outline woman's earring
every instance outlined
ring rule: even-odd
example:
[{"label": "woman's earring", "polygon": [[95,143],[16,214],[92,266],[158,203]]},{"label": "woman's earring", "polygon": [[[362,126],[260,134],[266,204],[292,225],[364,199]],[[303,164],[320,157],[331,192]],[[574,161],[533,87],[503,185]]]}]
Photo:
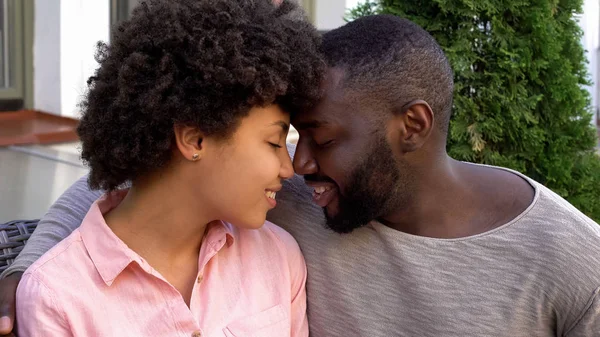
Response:
[{"label": "woman's earring", "polygon": [[199,155],[198,153],[194,153],[192,157],[192,161],[197,161],[199,159]]}]

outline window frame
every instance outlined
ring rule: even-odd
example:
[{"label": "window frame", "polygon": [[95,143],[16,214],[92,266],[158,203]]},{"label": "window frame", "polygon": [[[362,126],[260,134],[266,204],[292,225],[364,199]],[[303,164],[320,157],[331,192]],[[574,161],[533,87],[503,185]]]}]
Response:
[{"label": "window frame", "polygon": [[[23,65],[23,45],[17,42],[23,40],[23,2],[12,0],[3,0],[6,5],[7,16],[9,29],[7,35],[8,45],[8,75],[9,87],[0,87],[0,99],[4,100],[13,99],[23,99],[24,94],[23,85],[24,70]],[[5,66],[5,63],[0,66]]]},{"label": "window frame", "polygon": [[110,24],[111,28],[115,26],[119,23],[128,18],[129,12],[129,0],[110,0]]},{"label": "window frame", "polygon": [[8,16],[9,24],[11,28],[8,33],[9,44],[8,53],[9,53],[8,66],[10,79],[8,87],[0,87],[0,105],[5,102],[13,102],[7,106],[15,106],[20,109],[23,108],[28,109],[33,107],[33,52],[34,20],[34,0],[7,0]]}]

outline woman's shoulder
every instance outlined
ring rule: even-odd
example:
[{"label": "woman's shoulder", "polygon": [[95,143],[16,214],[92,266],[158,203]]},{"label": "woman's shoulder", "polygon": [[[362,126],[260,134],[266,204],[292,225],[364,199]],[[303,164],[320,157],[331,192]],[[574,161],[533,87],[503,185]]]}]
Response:
[{"label": "woman's shoulder", "polygon": [[294,250],[300,250],[297,242],[293,236],[287,231],[281,227],[267,220],[264,225],[261,229],[270,233],[278,240],[280,241],[283,246],[287,249]]},{"label": "woman's shoulder", "polygon": [[47,251],[26,270],[24,274],[30,274],[39,277],[47,278],[55,271],[61,271],[62,274],[68,269],[76,265],[76,261],[82,256],[82,252],[83,246],[79,229],[76,229],[66,238]]},{"label": "woman's shoulder", "polygon": [[256,252],[264,250],[264,253],[273,254],[278,252],[285,256],[287,260],[297,261],[302,254],[299,246],[297,242],[291,234],[277,225],[267,220],[264,225],[257,229],[244,229],[228,224],[231,228],[234,239],[241,246],[247,247],[250,245],[253,251]]},{"label": "woman's shoulder", "polygon": [[30,266],[24,273],[19,284],[17,295],[17,299],[21,301],[31,298],[35,299],[41,296],[51,296],[47,298],[61,297],[69,294],[78,281],[82,279],[81,276],[86,271],[81,268],[84,264],[81,258],[85,255],[81,241],[80,231],[76,230],[66,238],[50,249]]}]

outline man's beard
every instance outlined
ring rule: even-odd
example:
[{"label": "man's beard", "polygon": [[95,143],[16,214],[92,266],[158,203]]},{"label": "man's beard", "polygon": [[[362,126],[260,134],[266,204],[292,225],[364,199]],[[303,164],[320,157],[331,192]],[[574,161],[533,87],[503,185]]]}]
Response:
[{"label": "man's beard", "polygon": [[403,198],[399,189],[401,180],[406,181],[400,173],[400,168],[388,143],[382,134],[372,147],[373,151],[352,171],[342,196],[342,191],[338,191],[338,213],[332,216],[328,214],[327,208],[324,208],[328,228],[339,233],[349,233],[356,229],[367,225],[370,221],[374,220],[391,212],[402,203]]}]

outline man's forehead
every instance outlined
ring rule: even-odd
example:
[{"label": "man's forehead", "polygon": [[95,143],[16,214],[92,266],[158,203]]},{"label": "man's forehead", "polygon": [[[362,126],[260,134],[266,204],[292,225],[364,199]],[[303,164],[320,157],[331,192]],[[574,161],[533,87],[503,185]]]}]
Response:
[{"label": "man's forehead", "polygon": [[292,123],[295,129],[300,130],[314,129],[322,127],[328,125],[329,123],[328,121],[311,118],[299,119],[301,118],[296,118],[296,119],[292,121]]},{"label": "man's forehead", "polygon": [[351,116],[347,115],[353,104],[352,93],[344,88],[344,79],[346,74],[344,68],[334,67],[328,69],[321,86],[322,93],[322,97],[316,106],[312,109],[296,115],[292,123],[297,130],[312,129],[340,124],[344,124],[344,121]]},{"label": "man's forehead", "polygon": [[352,117],[347,115],[348,111],[348,108],[345,104],[328,100],[320,103],[313,109],[296,115],[291,122],[294,127],[298,130],[315,129],[326,127],[332,127],[346,124]]}]

